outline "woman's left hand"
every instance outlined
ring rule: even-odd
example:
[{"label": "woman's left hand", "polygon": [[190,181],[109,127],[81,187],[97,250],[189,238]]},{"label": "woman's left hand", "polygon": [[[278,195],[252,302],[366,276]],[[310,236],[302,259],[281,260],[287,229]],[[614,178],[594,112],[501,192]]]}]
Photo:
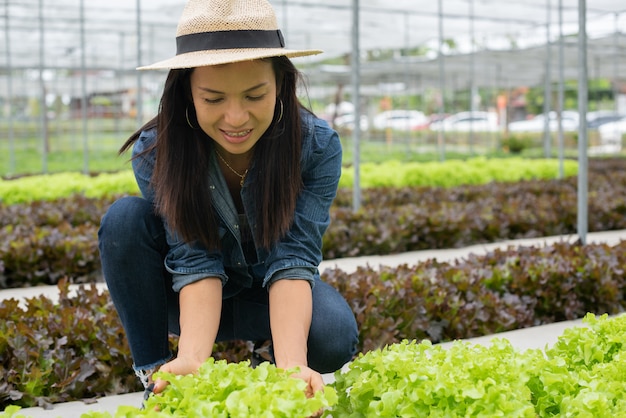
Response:
[{"label": "woman's left hand", "polygon": [[324,384],[321,374],[314,370],[306,366],[299,366],[300,370],[299,372],[292,375],[292,377],[298,378],[304,380],[307,384],[305,391],[306,396],[310,398],[318,391],[323,390]]}]

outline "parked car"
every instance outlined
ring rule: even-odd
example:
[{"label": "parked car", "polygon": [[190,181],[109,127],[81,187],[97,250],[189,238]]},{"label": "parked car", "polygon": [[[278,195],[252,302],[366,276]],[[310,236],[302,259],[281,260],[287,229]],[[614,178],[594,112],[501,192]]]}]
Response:
[{"label": "parked car", "polygon": [[621,145],[622,141],[622,136],[626,134],[626,117],[625,117],[617,121],[606,123],[598,127],[598,130],[601,144],[605,145],[609,144],[614,145]]},{"label": "parked car", "polygon": [[624,118],[626,118],[626,114],[620,113],[615,111],[603,110],[598,111],[587,112],[587,125],[588,129],[594,130],[607,123],[614,122],[618,121]]},{"label": "parked car", "polygon": [[444,131],[448,131],[467,132],[471,131],[494,132],[499,129],[497,116],[494,112],[476,111],[475,112],[467,111],[463,112],[457,113],[438,121],[435,121],[430,124],[430,130],[437,131],[443,128]]},{"label": "parked car", "polygon": [[[334,121],[334,126],[338,129],[343,129],[351,131],[355,128],[354,118],[354,114],[349,113],[337,117]],[[369,121],[366,115],[360,115],[360,131],[367,131],[369,128]]]},{"label": "parked car", "polygon": [[[515,121],[508,124],[508,130],[511,132],[543,132],[545,128],[545,114],[539,114],[528,120]],[[578,111],[563,111],[561,116],[562,120],[562,126],[564,131],[575,131],[578,129],[579,119]],[[553,132],[558,131],[558,117],[557,112],[551,111],[549,114],[549,120],[548,122],[549,130]]]},{"label": "parked car", "polygon": [[376,129],[381,130],[390,129],[404,131],[412,131],[424,129],[428,126],[429,121],[423,112],[415,110],[391,110],[389,111],[385,111],[375,116],[373,120],[373,124]]}]

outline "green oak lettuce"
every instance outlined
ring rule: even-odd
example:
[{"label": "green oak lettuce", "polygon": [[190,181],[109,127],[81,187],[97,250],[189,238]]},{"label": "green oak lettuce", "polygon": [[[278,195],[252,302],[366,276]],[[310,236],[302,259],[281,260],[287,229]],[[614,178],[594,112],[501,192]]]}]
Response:
[{"label": "green oak lettuce", "polygon": [[[361,166],[360,177],[361,188],[421,186],[448,187],[471,184],[476,185],[492,182],[515,182],[520,180],[541,179],[553,179],[558,177],[558,159],[524,159],[520,158],[492,159],[477,157],[466,160],[452,160],[444,162],[429,162],[425,163],[390,161],[376,164],[366,163]],[[0,203],[7,205],[30,202],[38,200],[48,201],[64,197],[83,195],[89,197],[100,197],[139,193],[132,170],[124,170],[113,173],[101,173],[97,175],[86,175],[75,172],[70,172],[29,176],[8,180],[0,179]],[[340,188],[351,188],[354,181],[354,172],[350,168],[344,167],[339,184]],[[576,175],[578,167],[576,160],[565,160],[564,165],[564,175],[568,177]]]},{"label": "green oak lettuce", "polygon": [[543,351],[534,349],[521,352],[514,349],[507,340],[495,338],[486,346],[457,341],[447,348],[428,342],[404,341],[360,356],[352,362],[346,370],[336,373],[335,387],[339,395],[337,406],[326,414],[330,417],[465,417],[603,417],[626,416],[626,316],[611,317],[589,314],[583,319],[586,326],[567,329],[554,346]]},{"label": "green oak lettuce", "polygon": [[335,387],[340,395],[338,405],[332,413],[332,417],[369,417],[376,416],[397,417],[465,417],[473,416],[496,417],[535,417],[535,412],[531,401],[532,393],[525,383],[533,377],[533,362],[543,361],[541,352],[537,350],[521,355],[505,340],[497,340],[489,347],[457,341],[448,348],[426,342],[405,341],[401,343],[388,346],[382,350],[372,351],[356,359],[345,373],[337,373]]},{"label": "green oak lettuce", "polygon": [[[169,381],[169,385],[161,394],[150,396],[143,410],[133,407],[118,407],[115,418],[128,417],[183,417],[187,418],[200,417],[264,417],[285,418],[308,417],[336,403],[337,396],[332,386],[326,386],[324,390],[316,393],[314,397],[308,399],[305,394],[306,383],[302,380],[290,376],[296,370],[282,370],[268,363],[262,363],[254,369],[249,367],[249,362],[231,363],[209,359],[199,370],[197,374],[180,376],[160,372],[154,376]],[[84,413],[81,418],[101,418],[112,417],[108,413]]]}]

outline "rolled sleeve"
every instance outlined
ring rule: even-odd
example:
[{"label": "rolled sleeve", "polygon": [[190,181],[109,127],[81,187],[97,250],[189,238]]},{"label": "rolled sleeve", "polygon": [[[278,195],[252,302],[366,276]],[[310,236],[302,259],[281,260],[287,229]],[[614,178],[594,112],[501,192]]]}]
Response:
[{"label": "rolled sleeve", "polygon": [[313,287],[316,276],[319,276],[318,267],[322,260],[322,237],[330,223],[330,207],[336,195],[341,169],[342,150],[338,134],[324,122],[307,114],[309,122],[308,132],[304,132],[303,145],[302,178],[304,187],[297,200],[294,220],[290,229],[286,235],[270,252],[265,262],[267,270],[263,286],[268,286],[280,279],[303,279],[309,281]]},{"label": "rolled sleeve", "polygon": [[164,262],[166,270],[172,274],[173,288],[177,293],[185,286],[206,278],[219,278],[224,286],[227,280],[227,276],[224,269],[221,253],[209,251],[198,245],[193,245],[187,244],[173,236],[168,232],[168,243],[170,248]]}]

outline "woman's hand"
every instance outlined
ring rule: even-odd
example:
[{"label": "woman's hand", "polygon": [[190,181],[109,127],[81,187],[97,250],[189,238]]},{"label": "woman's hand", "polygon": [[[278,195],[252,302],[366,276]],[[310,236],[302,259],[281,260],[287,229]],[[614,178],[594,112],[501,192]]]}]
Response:
[{"label": "woman's hand", "polygon": [[300,370],[299,372],[292,375],[292,377],[298,378],[304,380],[307,384],[305,391],[306,396],[310,398],[318,391],[323,390],[324,384],[321,374],[310,368],[306,366],[299,366]]},{"label": "woman's hand", "polygon": [[[199,368],[202,364],[202,361],[192,359],[188,357],[178,357],[160,367],[159,371],[171,373],[177,375],[183,375],[196,373]],[[158,379],[154,382],[155,385],[153,389],[153,393],[161,393],[166,387],[170,383],[164,380]]]},{"label": "woman's hand", "polygon": [[312,296],[310,284],[305,280],[286,279],[277,281],[271,285],[269,291],[270,313],[270,323],[276,366],[285,370],[299,367],[300,371],[293,375],[307,382],[306,394],[309,398],[317,391],[323,389],[324,383],[321,375],[307,366],[307,341],[311,322],[312,310]]},{"label": "woman's hand", "polygon": [[[210,357],[218,330],[222,303],[222,284],[220,278],[207,278],[185,286],[181,289],[179,298],[180,304],[180,336],[178,346],[178,357],[161,366],[159,370],[178,375],[183,375],[197,372],[198,368]],[[154,393],[160,393],[169,383],[165,381],[159,380],[155,382]]]},{"label": "woman's hand", "polygon": [[[300,370],[299,372],[292,375],[292,377],[298,378],[304,380],[307,384],[305,391],[305,395],[309,398],[314,396],[315,392],[323,390],[324,386],[324,382],[321,374],[310,368],[306,366],[299,366]],[[318,411],[309,417],[310,418],[322,417],[323,411],[323,408]]]}]

